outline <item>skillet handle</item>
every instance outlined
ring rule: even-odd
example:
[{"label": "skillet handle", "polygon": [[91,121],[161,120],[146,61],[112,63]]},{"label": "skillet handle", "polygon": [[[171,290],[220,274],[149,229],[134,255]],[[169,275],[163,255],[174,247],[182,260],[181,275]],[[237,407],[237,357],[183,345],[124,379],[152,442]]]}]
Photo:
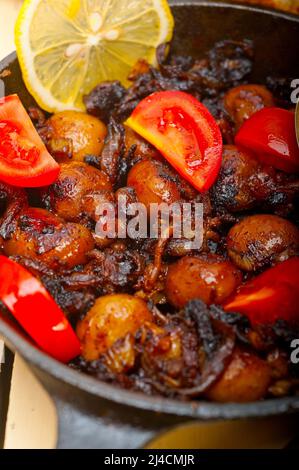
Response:
[{"label": "skillet handle", "polygon": [[[56,447],[60,449],[135,449],[142,448],[161,434],[181,424],[186,420],[184,416],[157,411],[150,409],[138,408],[134,402],[125,404],[121,402],[122,390],[116,388],[110,397],[97,396],[90,391],[83,390],[77,383],[70,384],[56,377],[54,373],[47,372],[31,364],[31,368],[52,399],[56,407],[58,426],[58,437]],[[83,373],[79,380],[84,380]]]},{"label": "skillet handle", "polygon": [[156,434],[155,430],[145,429],[141,427],[136,427],[129,424],[113,420],[107,416],[96,416],[74,406],[54,396],[58,418],[58,432],[57,449],[133,449],[142,448]]},{"label": "skillet handle", "polygon": [[[170,449],[228,448],[239,449],[266,449],[270,448],[277,449],[290,448],[297,449],[299,444],[298,433],[298,416],[275,417],[255,419],[217,421],[208,425],[200,421],[182,421],[178,423],[164,423],[164,428],[158,429],[159,424],[163,417],[152,412],[157,425],[156,429],[146,429],[142,426],[136,426],[131,423],[123,423],[112,421],[102,416],[101,418],[84,413],[68,404],[61,402],[56,402],[59,413],[59,433],[57,448],[63,449],[67,448],[96,449],[136,449],[148,446],[149,449],[163,448]],[[298,437],[291,441],[294,437],[296,432]],[[132,413],[138,413],[137,409]]]}]

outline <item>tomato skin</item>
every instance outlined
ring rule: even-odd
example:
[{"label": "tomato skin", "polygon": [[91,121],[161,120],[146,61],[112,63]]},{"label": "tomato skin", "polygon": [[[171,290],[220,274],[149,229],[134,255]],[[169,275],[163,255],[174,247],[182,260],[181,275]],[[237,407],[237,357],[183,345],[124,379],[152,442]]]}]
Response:
[{"label": "tomato skin", "polygon": [[37,187],[50,185],[57,179],[60,169],[59,165],[50,155],[32,123],[30,118],[17,95],[11,95],[0,100],[0,180],[14,186],[27,187]]},{"label": "tomato skin", "polygon": [[43,350],[56,359],[66,363],[80,354],[80,343],[70,324],[62,311],[37,278],[20,265],[6,257],[0,255],[0,298],[1,300],[24,329],[39,346]]},{"label": "tomato skin", "polygon": [[125,124],[131,128],[158,149],[179,174],[193,185],[198,191],[203,192],[209,189],[216,180],[221,166],[222,152],[222,138],[220,130],[215,120],[206,107],[195,98],[187,93],[176,91],[155,92],[139,103]]},{"label": "tomato skin", "polygon": [[239,146],[255,152],[259,160],[266,164],[271,165],[280,170],[290,173],[299,172],[299,149],[296,137],[295,124],[295,117],[293,112],[278,108],[271,107],[265,108],[257,112],[244,123],[235,137],[235,143]]},{"label": "tomato skin", "polygon": [[253,279],[242,285],[237,291],[224,305],[224,310],[228,312],[237,312],[246,315],[253,325],[266,324],[274,324],[277,320],[281,319],[293,324],[299,324],[298,294],[299,276],[299,257],[293,257],[267,270]]}]

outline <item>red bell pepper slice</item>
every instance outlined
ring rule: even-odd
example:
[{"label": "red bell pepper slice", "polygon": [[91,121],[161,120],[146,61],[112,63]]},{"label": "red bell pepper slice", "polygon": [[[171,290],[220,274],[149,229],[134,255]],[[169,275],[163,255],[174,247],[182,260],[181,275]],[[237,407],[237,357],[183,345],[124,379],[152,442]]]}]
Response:
[{"label": "red bell pepper slice", "polygon": [[199,191],[203,192],[209,189],[215,181],[220,170],[222,157],[222,138],[220,130],[215,120],[206,107],[195,98],[187,93],[176,91],[155,92],[140,102],[126,123],[130,127],[157,148],[161,153],[183,178],[184,178]]},{"label": "red bell pepper slice", "polygon": [[262,162],[283,171],[291,173],[299,171],[299,149],[296,137],[295,121],[295,117],[293,112],[278,108],[272,107],[265,108],[257,112],[248,119],[241,127],[235,138],[235,143],[239,146],[253,151]]},{"label": "red bell pepper slice", "polygon": [[29,335],[38,345],[44,351],[56,359],[65,363],[69,361],[80,354],[80,343],[76,335],[69,322],[62,311],[38,279],[19,264],[3,256],[0,256],[0,298],[3,303],[10,311],[15,318]]},{"label": "red bell pepper slice", "polygon": [[237,312],[246,315],[253,325],[264,324],[274,324],[277,320],[281,319],[291,323],[299,323],[299,308],[298,297],[299,275],[299,257],[293,257],[267,270],[253,279],[242,285],[233,296],[224,305],[224,310],[228,312]]},{"label": "red bell pepper slice", "polygon": [[49,153],[36,130],[29,116],[17,95],[11,95],[0,100],[0,180],[14,186],[29,187],[37,187],[49,185],[57,179],[60,169],[58,164]]}]

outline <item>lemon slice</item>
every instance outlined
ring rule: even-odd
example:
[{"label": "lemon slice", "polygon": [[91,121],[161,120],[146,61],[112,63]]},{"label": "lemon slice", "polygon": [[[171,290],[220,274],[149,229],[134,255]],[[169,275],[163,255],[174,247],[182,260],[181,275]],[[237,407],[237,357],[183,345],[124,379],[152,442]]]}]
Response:
[{"label": "lemon slice", "polygon": [[82,97],[100,82],[108,80],[120,80],[124,85],[128,85],[127,78],[128,74],[139,58],[144,58],[151,63],[155,63],[155,50],[158,45],[171,39],[174,23],[167,0],[25,0],[20,12],[15,29],[15,42],[24,80],[28,89],[41,107],[50,112],[66,110],[84,110]]}]

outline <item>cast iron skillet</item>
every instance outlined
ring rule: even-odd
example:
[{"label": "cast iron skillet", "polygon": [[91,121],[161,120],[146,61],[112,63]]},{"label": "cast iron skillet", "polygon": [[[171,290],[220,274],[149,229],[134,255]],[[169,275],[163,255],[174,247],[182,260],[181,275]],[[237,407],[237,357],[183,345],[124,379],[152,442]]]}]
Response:
[{"label": "cast iron skillet", "polygon": [[[57,362],[43,353],[30,343],[21,331],[0,319],[0,331],[9,346],[23,356],[41,382],[49,392],[57,407],[59,426],[58,448],[135,448],[142,447],[157,435],[177,425],[196,420],[230,419],[277,415],[299,411],[299,397],[290,397],[245,404],[219,404],[200,401],[184,402],[163,398],[146,396],[140,393],[127,391],[99,381],[71,369]],[[264,82],[267,75],[278,75],[294,77],[298,76],[299,38],[299,18],[281,13],[257,8],[196,0],[170,1],[176,21],[176,28],[173,47],[175,52],[197,56],[211,47],[215,42],[226,38],[237,39],[249,38],[254,40],[256,50],[254,71],[249,80],[253,82]],[[6,94],[18,93],[26,107],[35,103],[24,86],[15,52],[1,62],[0,71],[7,68],[13,73],[4,79]]]}]

